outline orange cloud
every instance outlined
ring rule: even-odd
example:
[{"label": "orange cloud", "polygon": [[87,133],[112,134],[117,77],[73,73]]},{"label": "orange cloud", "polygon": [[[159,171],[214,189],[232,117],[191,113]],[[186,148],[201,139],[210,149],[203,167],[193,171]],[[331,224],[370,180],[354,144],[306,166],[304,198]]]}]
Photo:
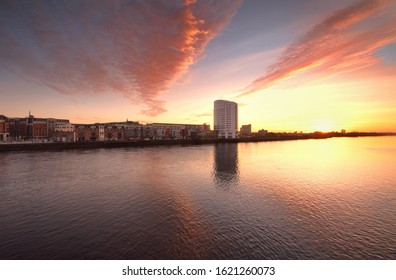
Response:
[{"label": "orange cloud", "polygon": [[161,93],[169,89],[170,85],[197,60],[210,40],[217,36],[235,14],[240,4],[240,0],[208,1],[181,0],[177,1],[70,1],[66,3],[57,1],[33,1],[28,4],[2,0],[0,12],[0,66],[32,82],[43,84],[62,94],[98,94],[106,92],[120,94],[132,102],[145,105],[142,113],[153,116],[166,112],[165,101],[159,99]]},{"label": "orange cloud", "polygon": [[386,22],[372,27],[368,31],[358,34],[352,29],[362,22],[378,14],[393,5],[392,1],[378,0],[366,0],[350,7],[337,11],[326,18],[309,31],[299,40],[287,48],[274,64],[268,67],[265,74],[251,83],[239,97],[247,95],[269,87],[275,83],[292,75],[304,71],[311,71],[316,73],[329,73],[349,71],[353,71],[378,63],[378,59],[373,56],[373,52],[386,45],[396,41],[396,22],[394,16],[390,18],[386,18]]}]

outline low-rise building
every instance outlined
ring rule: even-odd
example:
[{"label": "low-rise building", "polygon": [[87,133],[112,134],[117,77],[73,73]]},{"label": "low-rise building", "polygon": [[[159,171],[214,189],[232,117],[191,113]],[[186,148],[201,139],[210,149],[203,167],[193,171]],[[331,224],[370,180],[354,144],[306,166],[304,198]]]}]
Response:
[{"label": "low-rise building", "polygon": [[215,137],[208,124],[184,124],[162,123],[156,123],[143,125],[132,121],[86,124],[72,124],[66,119],[44,118],[36,118],[29,113],[29,116],[24,118],[14,118],[9,121],[9,128],[12,139],[19,141],[24,140],[34,140],[39,139],[47,141],[60,142],[66,142],[107,141],[151,140],[178,139],[214,138]]},{"label": "low-rise building", "polygon": [[123,141],[124,139],[125,134],[124,131],[124,127],[120,125],[104,125],[104,130],[105,140],[110,141]]},{"label": "low-rise building", "polygon": [[[133,129],[138,127],[138,125],[127,124],[123,123],[96,123],[94,124],[74,124],[75,137],[76,141],[80,142],[91,141],[120,141],[129,140],[126,136],[126,129],[128,126],[128,132],[131,139],[135,135],[131,135],[135,132]],[[136,131],[136,135],[139,135],[139,131]]]},{"label": "low-rise building", "polygon": [[0,141],[8,141],[10,137],[9,122],[9,121],[7,117],[3,115],[0,115]]},{"label": "low-rise building", "polygon": [[125,140],[135,140],[142,139],[144,125],[136,124],[137,125],[130,124],[132,125],[128,125],[124,126],[124,134]]},{"label": "low-rise building", "polygon": [[251,124],[247,124],[249,125],[242,125],[240,129],[240,132],[241,136],[251,136],[252,133]]},{"label": "low-rise building", "polygon": [[29,111],[29,116],[22,118],[10,118],[9,121],[10,139],[18,141],[24,140],[33,141],[54,141],[71,142],[75,141],[74,132],[74,126],[66,119],[44,118],[40,118],[34,117]]},{"label": "low-rise building", "polygon": [[17,141],[22,140],[21,134],[21,132],[23,136],[26,132],[20,130],[23,130],[23,127],[26,131],[26,126],[20,126],[22,118],[10,118],[9,121],[9,126],[10,138]]},{"label": "low-rise building", "polygon": [[44,118],[37,118],[29,113],[29,116],[24,118],[13,118],[9,119],[10,131],[10,135],[13,140],[41,140],[48,139],[48,120]]},{"label": "low-rise building", "polygon": [[74,142],[75,140],[75,136],[74,125],[73,125],[66,119],[60,119],[48,118],[48,132],[49,140],[57,142]]},{"label": "low-rise building", "polygon": [[75,141],[79,142],[94,141],[98,141],[100,138],[100,131],[99,129],[100,125],[98,124],[74,124],[75,140]]},{"label": "low-rise building", "polygon": [[260,136],[266,136],[268,132],[268,130],[267,130],[262,129],[258,131],[257,135]]},{"label": "low-rise building", "polygon": [[161,123],[154,123],[150,125],[153,132],[153,139],[186,139],[203,138],[206,132],[210,129],[209,125],[205,124],[201,125],[193,124],[183,124]]},{"label": "low-rise building", "polygon": [[55,131],[54,135],[55,141],[60,142],[75,142],[75,132],[74,125],[73,125],[70,123],[59,123],[55,125]]}]

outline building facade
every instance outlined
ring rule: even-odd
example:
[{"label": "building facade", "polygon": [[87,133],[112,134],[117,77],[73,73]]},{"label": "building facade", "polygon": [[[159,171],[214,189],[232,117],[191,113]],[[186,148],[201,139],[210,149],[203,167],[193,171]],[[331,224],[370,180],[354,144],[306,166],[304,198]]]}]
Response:
[{"label": "building facade", "polygon": [[9,120],[9,124],[10,138],[13,140],[21,140],[20,133],[20,118],[10,118]]},{"label": "building facade", "polygon": [[29,113],[29,116],[24,118],[15,118],[9,119],[10,131],[10,135],[13,140],[41,140],[48,139],[48,120],[44,118],[37,118]]},{"label": "building facade", "polygon": [[191,139],[204,138],[207,131],[211,128],[205,124],[200,125],[196,124],[183,124],[161,123],[152,123],[151,126],[153,130],[154,134],[154,139]]},{"label": "building facade", "polygon": [[125,129],[121,126],[117,126],[110,124],[94,123],[96,124],[75,124],[74,127],[75,136],[75,140],[79,142],[85,142],[90,141],[88,142],[105,141],[116,141],[124,140],[125,132],[124,134]]},{"label": "building facade", "polygon": [[48,129],[48,139],[55,142],[74,142],[75,140],[74,125],[73,125],[66,119],[59,119],[49,118],[47,119]]},{"label": "building facade", "polygon": [[223,100],[216,100],[214,103],[214,128],[215,132],[219,138],[238,138],[238,104],[234,102]]},{"label": "building facade", "polygon": [[259,136],[266,136],[268,132],[268,130],[262,129],[258,131],[257,134]]},{"label": "building facade", "polygon": [[112,123],[79,124],[75,124],[74,127],[76,141],[80,142],[91,141],[120,141],[143,140],[157,140],[180,139],[190,139],[205,138],[210,130],[210,126],[205,124],[201,125],[195,124],[182,124],[160,123],[156,123],[143,125],[136,122],[132,122]]},{"label": "building facade", "polygon": [[9,125],[9,121],[7,117],[3,115],[0,115],[0,141],[8,141],[10,137]]},{"label": "building facade", "polygon": [[8,119],[4,116],[0,115],[0,140],[9,138],[8,135],[15,141],[70,142],[122,141],[149,140],[188,139],[196,139],[215,138],[208,124],[185,124],[163,123],[141,124],[131,121],[87,124],[72,124],[66,119],[44,118],[37,118],[29,113],[29,117]]},{"label": "building facade", "polygon": [[[80,142],[93,141],[99,141],[100,135],[100,129],[101,125],[97,124],[74,124],[75,136],[76,141]],[[104,141],[104,131],[102,136]],[[103,132],[103,127],[102,130]]]},{"label": "building facade", "polygon": [[30,140],[41,140],[48,139],[48,124],[47,119],[43,118],[36,118],[32,115],[31,114],[27,120],[27,139]]},{"label": "building facade", "polygon": [[18,141],[24,140],[22,141],[51,141],[72,142],[75,140],[74,133],[74,126],[70,124],[69,120],[64,119],[46,118],[37,118],[29,113],[29,116],[24,118],[10,118],[9,123],[10,139]]},{"label": "building facade", "polygon": [[240,129],[240,135],[243,136],[251,136],[252,133],[251,124],[247,125],[242,125]]}]

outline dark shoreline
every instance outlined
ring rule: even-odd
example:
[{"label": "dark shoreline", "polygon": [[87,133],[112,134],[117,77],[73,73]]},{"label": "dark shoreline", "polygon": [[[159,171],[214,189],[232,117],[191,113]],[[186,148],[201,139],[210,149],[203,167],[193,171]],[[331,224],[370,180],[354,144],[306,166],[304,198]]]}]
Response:
[{"label": "dark shoreline", "polygon": [[286,134],[282,133],[276,134],[274,133],[268,136],[233,139],[181,139],[159,140],[146,140],[124,141],[83,142],[76,142],[64,143],[60,142],[50,143],[12,143],[0,144],[0,152],[15,151],[47,150],[58,150],[81,149],[117,148],[130,147],[170,146],[175,145],[183,146],[188,145],[199,145],[223,143],[244,143],[259,142],[282,141],[318,139],[325,139],[337,137],[352,137],[387,136],[396,136],[396,133],[348,133],[344,134],[338,133],[322,133],[300,134]]}]

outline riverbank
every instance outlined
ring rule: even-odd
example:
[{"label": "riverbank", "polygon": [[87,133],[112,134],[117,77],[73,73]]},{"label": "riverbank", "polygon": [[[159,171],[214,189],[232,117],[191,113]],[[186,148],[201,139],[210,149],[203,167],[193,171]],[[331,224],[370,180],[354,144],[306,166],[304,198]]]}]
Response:
[{"label": "riverbank", "polygon": [[347,133],[343,134],[339,133],[321,133],[299,134],[275,133],[271,133],[267,135],[259,137],[248,137],[236,139],[181,139],[159,140],[145,140],[123,141],[84,142],[75,142],[65,143],[61,142],[43,143],[28,143],[24,142],[10,143],[4,143],[0,144],[0,152],[13,151],[36,150],[53,150],[76,149],[87,149],[110,148],[137,147],[155,146],[186,145],[198,145],[222,143],[236,143],[257,142],[280,141],[300,140],[311,139],[324,139],[336,137],[357,137],[380,136],[396,136],[396,133]]}]

